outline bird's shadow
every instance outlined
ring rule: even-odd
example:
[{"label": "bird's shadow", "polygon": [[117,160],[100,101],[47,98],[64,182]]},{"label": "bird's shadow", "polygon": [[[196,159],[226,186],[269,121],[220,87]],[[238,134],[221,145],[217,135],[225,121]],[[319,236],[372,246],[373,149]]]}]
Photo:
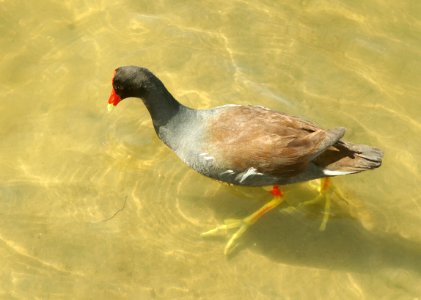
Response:
[{"label": "bird's shadow", "polygon": [[[401,268],[421,274],[421,243],[409,240],[394,234],[371,231],[367,230],[359,221],[342,210],[340,218],[334,218],[329,221],[325,231],[318,231],[322,216],[315,217],[298,210],[291,213],[284,213],[279,209],[275,209],[253,225],[241,239],[238,246],[232,254],[235,258],[245,248],[253,249],[275,261],[287,264],[338,270],[360,272],[375,271],[384,268]],[[222,222],[227,218],[238,218],[246,216],[258,208],[256,201],[240,200],[239,188],[224,186],[219,189],[217,193],[203,201],[214,211],[216,218]],[[266,192],[253,190],[251,194],[263,199],[269,198]]]}]

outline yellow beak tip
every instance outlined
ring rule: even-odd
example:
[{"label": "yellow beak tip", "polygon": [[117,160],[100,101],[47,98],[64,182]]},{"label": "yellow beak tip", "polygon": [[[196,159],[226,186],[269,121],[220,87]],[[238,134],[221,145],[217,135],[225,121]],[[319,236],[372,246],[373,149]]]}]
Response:
[{"label": "yellow beak tip", "polygon": [[114,109],[114,105],[112,104],[108,104],[107,107],[108,112],[110,112]]}]

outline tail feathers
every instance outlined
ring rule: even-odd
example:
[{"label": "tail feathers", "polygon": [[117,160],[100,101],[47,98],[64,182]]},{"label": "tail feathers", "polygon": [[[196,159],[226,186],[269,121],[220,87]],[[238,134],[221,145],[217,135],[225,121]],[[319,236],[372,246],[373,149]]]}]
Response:
[{"label": "tail feathers", "polygon": [[355,152],[355,155],[360,158],[360,163],[359,167],[365,169],[372,169],[380,167],[382,163],[382,159],[384,155],[383,151],[380,149],[373,147],[372,147],[365,145],[352,145]]},{"label": "tail feathers", "polygon": [[323,169],[324,174],[330,176],[343,175],[356,173],[380,167],[382,163],[383,151],[377,148],[366,145],[361,145],[351,144],[340,141],[333,146],[329,148],[323,153],[313,162]]},{"label": "tail feathers", "polygon": [[350,144],[342,142],[337,146],[341,147],[343,145],[346,149],[350,150],[355,153],[356,158],[356,162],[355,167],[364,170],[377,168],[381,166],[382,161],[384,154],[382,150],[378,148],[365,145]]}]

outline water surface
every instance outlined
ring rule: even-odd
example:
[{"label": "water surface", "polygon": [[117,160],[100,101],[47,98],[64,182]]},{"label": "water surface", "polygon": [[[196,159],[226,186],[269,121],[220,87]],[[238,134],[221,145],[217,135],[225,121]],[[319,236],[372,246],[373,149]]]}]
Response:
[{"label": "water surface", "polygon": [[[421,215],[420,176],[421,10],[420,1],[229,1],[54,1],[0,1],[0,85],[2,97],[0,128],[0,299],[418,299],[421,295]],[[263,204],[271,196],[262,188],[230,187],[201,176],[188,168],[156,138],[147,111],[139,100],[126,100],[112,113],[105,112],[113,70],[120,65],[145,65],[159,76],[176,98],[190,107],[206,108],[227,103],[261,105],[291,114],[304,116],[326,128],[341,126],[347,127],[346,140],[375,145],[385,150],[384,166],[375,171],[336,179],[335,183],[345,196],[345,200],[334,198],[332,217],[325,232],[318,232],[321,216],[321,206],[291,212],[276,210],[259,221],[242,240],[237,252],[230,259],[223,256],[224,238],[204,240],[198,235],[229,218],[245,216]],[[315,195],[307,183],[285,187],[288,203],[292,205]]]}]

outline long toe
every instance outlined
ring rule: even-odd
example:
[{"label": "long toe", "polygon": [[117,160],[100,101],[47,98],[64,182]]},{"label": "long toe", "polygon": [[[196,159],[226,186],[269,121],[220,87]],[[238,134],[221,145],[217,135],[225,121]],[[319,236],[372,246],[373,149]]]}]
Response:
[{"label": "long toe", "polygon": [[241,219],[226,219],[225,221],[224,219],[224,224],[218,226],[208,231],[201,233],[202,238],[203,237],[214,236],[223,234],[226,235],[230,229],[234,229],[240,227],[244,221]]},{"label": "long toe", "polygon": [[212,236],[218,234],[222,232],[227,233],[228,230],[238,228],[230,238],[227,243],[224,250],[224,255],[229,255],[236,246],[238,240],[244,233],[248,228],[264,215],[271,210],[276,207],[281,203],[283,199],[283,195],[277,186],[273,186],[272,192],[273,198],[268,202],[261,207],[256,211],[243,219],[229,219],[225,220],[224,224],[217,227],[202,234],[204,237],[208,236]]},{"label": "long toe", "polygon": [[237,242],[244,233],[248,228],[250,225],[242,220],[238,220],[236,224],[239,229],[233,234],[231,236],[226,245],[224,249],[224,253],[225,255],[229,255],[235,248],[238,244]]},{"label": "long toe", "polygon": [[228,219],[224,221],[224,224],[218,226],[208,231],[201,234],[202,237],[217,236],[215,235],[227,234],[230,229],[237,229],[230,237],[224,249],[224,254],[229,255],[234,250],[237,245],[237,242],[247,229],[251,225],[247,222],[247,218],[243,219]]}]

